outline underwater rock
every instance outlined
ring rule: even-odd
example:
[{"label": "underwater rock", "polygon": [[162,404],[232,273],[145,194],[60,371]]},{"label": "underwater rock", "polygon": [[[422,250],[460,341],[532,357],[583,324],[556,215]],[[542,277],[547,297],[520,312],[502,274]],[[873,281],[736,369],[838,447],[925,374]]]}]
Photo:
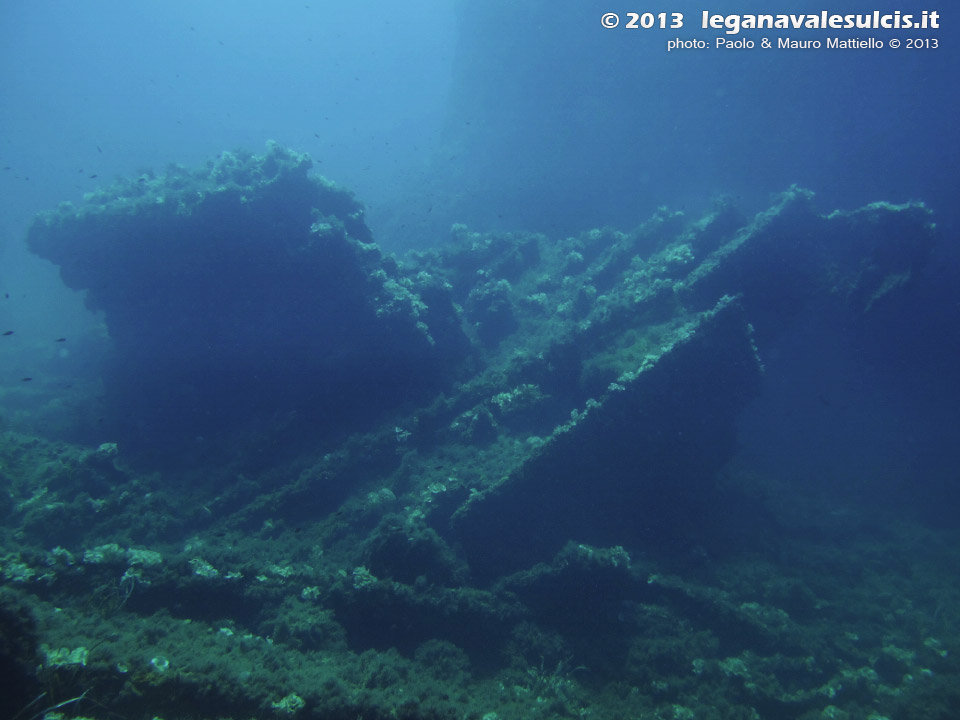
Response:
[{"label": "underwater rock", "polygon": [[33,675],[39,658],[37,623],[24,600],[13,593],[5,590],[0,594],[0,669],[2,673],[4,692],[0,694],[0,714],[4,717],[17,717],[27,708],[37,692],[40,684]]},{"label": "underwater rock", "polygon": [[[113,368],[104,378],[117,423],[127,443],[139,437],[154,444],[167,433],[183,438],[216,433],[259,417],[296,412],[302,422],[341,429],[435,388],[467,348],[452,303],[439,285],[401,275],[392,259],[381,255],[364,220],[362,206],[347,192],[320,178],[308,177],[311,159],[271,143],[262,156],[226,152],[199,172],[173,167],[165,174],[124,181],[88,196],[81,206],[64,203],[56,210],[40,214],[30,229],[27,243],[34,253],[57,264],[68,287],[86,292],[87,307],[103,312],[114,348]],[[429,307],[419,294],[421,285],[432,302]]]}]

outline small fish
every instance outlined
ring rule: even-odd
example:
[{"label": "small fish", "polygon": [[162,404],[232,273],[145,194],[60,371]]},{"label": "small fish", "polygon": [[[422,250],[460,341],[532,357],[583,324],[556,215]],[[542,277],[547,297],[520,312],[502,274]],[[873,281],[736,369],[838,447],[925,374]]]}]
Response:
[{"label": "small fish", "polygon": [[10,294],[9,293],[5,293],[5,299],[9,299],[10,298]]},{"label": "small fish", "polygon": [[99,153],[101,153],[103,152],[101,146],[98,145],[96,146]]},{"label": "small fish", "polygon": [[28,382],[33,380],[33,378],[31,377],[23,377],[22,379],[21,377],[21,382]]},{"label": "small fish", "polygon": [[87,177],[90,179],[95,179],[99,176],[96,174],[92,174]]},{"label": "small fish", "polygon": [[[12,330],[8,330],[3,333],[3,336],[9,336],[14,334],[14,331]],[[6,296],[9,297],[9,295]]]},{"label": "small fish", "polygon": [[60,337],[55,340],[55,342],[60,343],[67,341],[65,337]]}]

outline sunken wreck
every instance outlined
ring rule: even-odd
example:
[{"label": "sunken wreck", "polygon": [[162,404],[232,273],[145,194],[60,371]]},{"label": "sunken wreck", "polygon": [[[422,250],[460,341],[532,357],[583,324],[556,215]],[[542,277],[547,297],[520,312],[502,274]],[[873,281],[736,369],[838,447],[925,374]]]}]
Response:
[{"label": "sunken wreck", "polygon": [[[878,643],[837,641],[811,619],[817,600],[808,589],[760,599],[671,571],[672,561],[747,543],[762,547],[771,518],[717,480],[736,448],[736,419],[760,388],[765,344],[811,304],[856,320],[891,304],[927,259],[936,229],[922,203],[873,205],[823,214],[808,190],[793,186],[753,218],[725,202],[697,220],[664,209],[630,232],[604,228],[563,239],[528,233],[483,234],[455,225],[447,243],[397,258],[378,249],[352,194],[309,174],[310,158],[271,144],[263,155],[225,153],[205,168],[137,177],[39,216],[28,234],[30,249],[59,266],[64,281],[102,314],[113,345],[103,378],[113,445],[91,450],[31,446],[30,452],[57,454],[62,470],[48,469],[58,503],[21,503],[13,514],[25,545],[16,562],[41,622],[40,674],[66,698],[99,687],[98,703],[126,716],[167,716],[386,717],[573,717],[592,704],[596,717],[624,717],[709,704],[710,686],[726,699],[718,717],[801,717],[829,706],[861,707],[883,682],[895,691],[920,661],[904,650],[894,672],[857,675],[880,650]],[[217,446],[208,465],[196,452],[196,435]],[[184,462],[194,464],[187,504],[178,474]],[[732,528],[723,509],[736,505],[741,517]],[[100,597],[96,608],[75,600]]]}]

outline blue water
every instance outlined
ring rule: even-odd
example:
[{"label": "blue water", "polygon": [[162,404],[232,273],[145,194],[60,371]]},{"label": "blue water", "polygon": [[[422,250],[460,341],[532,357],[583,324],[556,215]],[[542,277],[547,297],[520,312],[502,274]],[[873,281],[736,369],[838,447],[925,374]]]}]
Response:
[{"label": "blue water", "polygon": [[[478,717],[565,717],[592,705],[597,717],[745,717],[750,706],[762,717],[954,717],[959,710],[956,545],[960,507],[960,216],[959,33],[947,7],[908,8],[887,0],[856,8],[829,8],[810,2],[677,3],[655,9],[609,2],[383,2],[37,2],[0,8],[0,333],[0,402],[2,454],[4,584],[34,610],[48,644],[61,632],[42,606],[93,592],[80,582],[48,592],[15,561],[38,569],[56,545],[81,558],[91,543],[162,549],[190,581],[201,547],[243,543],[244,533],[257,535],[257,567],[314,564],[324,580],[301,580],[291,598],[317,585],[324,600],[302,624],[277,596],[221,594],[224,614],[198,612],[202,590],[193,585],[181,616],[221,624],[311,652],[341,653],[343,690],[330,691],[330,713],[401,707],[405,674],[439,666],[436,686],[461,688],[460,710]],[[157,371],[137,386],[111,358],[111,318],[87,309],[85,292],[68,288],[55,265],[30,253],[24,240],[35,215],[124,179],[166,173],[171,163],[199,169],[226,150],[262,151],[269,140],[312,157],[314,172],[355,193],[375,242],[385,254],[453,247],[454,222],[480,233],[539,232],[548,246],[603,226],[629,232],[664,207],[695,222],[724,197],[749,220],[793,184],[814,191],[818,212],[919,200],[932,210],[937,229],[929,255],[879,309],[854,317],[814,302],[759,337],[760,387],[738,412],[717,498],[663,502],[624,537],[635,575],[567,577],[596,591],[564,595],[562,570],[577,565],[567,553],[548,580],[498,576],[494,561],[449,559],[462,549],[438,524],[407,538],[413,571],[392,566],[405,498],[433,492],[446,517],[466,498],[430,483],[495,467],[480,417],[471,452],[404,443],[413,426],[396,427],[396,446],[381,447],[379,407],[428,426],[454,387],[434,365],[421,377],[370,382],[385,359],[344,353],[342,373],[317,390],[302,357],[325,354],[298,335],[318,322],[309,314],[278,317],[260,347],[236,340],[237,384],[264,381],[248,397],[227,397],[236,386],[207,387],[210,409],[165,389],[191,370],[162,362],[180,351],[177,328],[162,327],[141,347]],[[436,624],[393,597],[352,605],[367,586],[360,559],[427,597],[431,586],[514,593],[527,614],[486,645],[471,629],[481,611]],[[714,49],[723,31],[700,28],[700,13],[820,13],[941,11],[939,30],[742,30],[754,49]],[[174,497],[122,510],[106,499],[96,541],[59,515],[30,515],[82,489],[94,503],[111,495],[111,482],[138,497]],[[749,635],[754,599],[827,636],[848,639],[800,651],[792,632]],[[135,623],[169,607],[176,618],[179,582],[171,570],[155,598],[105,573]],[[784,693],[751,694],[741,662],[783,652],[798,667],[749,669],[776,675]],[[884,41],[882,49],[763,49],[761,40],[861,37]],[[340,451],[370,458],[305,498],[289,488],[296,478],[320,477]],[[563,375],[568,356],[543,361],[557,398],[582,406],[589,394]],[[252,680],[248,704],[234,692],[229,716],[289,712]],[[50,695],[20,717],[80,696],[84,687],[53,682],[49,652],[47,671],[34,678]],[[682,12],[683,29],[622,28],[630,11]],[[78,457],[120,437],[130,439],[129,467]],[[268,434],[214,438],[253,406]],[[858,690],[831,703],[826,689],[787,703],[782,696],[837,681]],[[268,322],[272,291],[250,288],[250,323]],[[482,300],[453,289],[457,311],[483,319]],[[692,659],[706,662],[704,695],[693,709]],[[107,672],[89,680],[92,697],[117,693]],[[703,39],[708,49],[666,51],[671,39]],[[258,501],[279,488],[275,517],[259,516]],[[290,378],[279,399],[260,370]],[[204,337],[213,311],[190,326],[190,341]],[[163,686],[153,664],[132,684]],[[173,712],[151,695],[136,712]],[[379,613],[412,616],[408,624],[369,621]],[[875,678],[851,663],[873,651]],[[388,510],[366,513],[389,484]],[[602,13],[618,13],[622,27],[602,28]],[[183,716],[218,710],[184,701]],[[154,518],[141,535],[132,522],[139,512]],[[315,555],[305,549],[312,522],[318,527]],[[374,681],[377,662],[400,675]],[[94,467],[67,478],[51,467]],[[797,669],[809,650],[819,670]],[[305,711],[323,717],[316,692]],[[166,403],[157,422],[143,409]],[[55,566],[66,578],[81,561]],[[244,295],[243,273],[229,295]],[[115,669],[124,651],[106,655]],[[357,701],[357,686],[376,696]]]}]

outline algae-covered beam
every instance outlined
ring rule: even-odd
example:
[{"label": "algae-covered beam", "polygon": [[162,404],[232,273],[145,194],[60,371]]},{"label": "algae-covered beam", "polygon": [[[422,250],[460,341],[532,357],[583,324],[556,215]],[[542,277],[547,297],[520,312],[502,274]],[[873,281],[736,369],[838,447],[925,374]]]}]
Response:
[{"label": "algae-covered beam", "polygon": [[736,298],[724,297],[711,310],[701,313],[682,326],[657,354],[648,356],[639,367],[620,376],[603,395],[571,413],[571,419],[536,444],[525,461],[489,489],[471,496],[451,517],[452,532],[469,559],[472,571],[479,577],[489,579],[551,557],[570,539],[601,545],[645,545],[660,533],[660,518],[669,518],[669,538],[698,536],[692,517],[688,527],[676,527],[676,515],[662,511],[682,496],[695,508],[698,496],[707,499],[716,473],[736,449],[732,420],[758,390],[761,368],[741,304]]}]

